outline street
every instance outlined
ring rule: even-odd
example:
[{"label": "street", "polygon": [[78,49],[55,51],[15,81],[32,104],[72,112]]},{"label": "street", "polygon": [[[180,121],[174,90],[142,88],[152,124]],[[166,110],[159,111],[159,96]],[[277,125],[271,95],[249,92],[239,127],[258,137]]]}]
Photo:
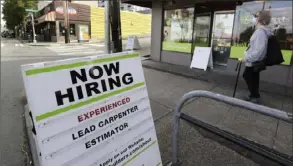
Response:
[{"label": "street", "polygon": [[60,59],[59,54],[47,48],[43,47],[32,47],[21,44],[18,40],[8,39],[2,39],[1,42],[1,101],[0,124],[0,139],[1,137],[0,146],[0,166],[16,166],[29,165],[29,161],[28,156],[30,154],[28,146],[29,147],[24,124],[23,111],[23,105],[22,100],[24,93],[23,81],[21,75],[20,66],[23,64]]},{"label": "street", "polygon": [[[96,55],[103,53],[103,43],[99,44],[88,44],[72,46],[30,46],[26,44],[22,44],[20,41],[13,39],[1,39],[1,100],[0,123],[0,166],[20,166],[25,165],[24,163],[28,164],[29,147],[24,123],[23,112],[24,114],[22,99],[23,99],[24,91],[23,82],[21,74],[20,67],[22,64],[26,64],[45,61],[49,61],[67,58]],[[142,60],[146,58],[142,58]]]},{"label": "street", "polygon": [[[58,43],[56,44],[39,43],[38,42],[39,46],[32,46],[29,44],[24,44],[17,40],[13,39],[7,39],[3,38],[1,41],[1,61],[20,60],[35,59],[50,58],[54,57],[61,58],[71,57],[90,56],[104,53],[104,43],[80,43],[82,44],[75,43],[67,45]],[[142,55],[140,56],[149,55],[150,42],[150,38],[143,38],[139,40],[142,48],[138,51]],[[124,47],[127,41],[125,40],[122,42]],[[144,59],[146,58],[142,58],[142,60]]]}]

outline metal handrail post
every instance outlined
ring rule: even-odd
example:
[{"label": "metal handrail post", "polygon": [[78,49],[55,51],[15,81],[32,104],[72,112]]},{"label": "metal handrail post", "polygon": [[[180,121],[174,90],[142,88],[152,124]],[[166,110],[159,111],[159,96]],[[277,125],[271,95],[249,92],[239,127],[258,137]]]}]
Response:
[{"label": "metal handrail post", "polygon": [[180,114],[181,114],[180,110],[182,109],[183,105],[187,100],[185,101],[182,97],[180,101],[180,102],[177,106],[175,112],[174,118],[173,121],[173,125],[172,142],[172,162],[173,166],[176,166],[174,165],[178,164],[178,144],[179,130]]},{"label": "metal handrail post", "polygon": [[286,112],[271,108],[259,105],[241,100],[223,95],[219,94],[217,94],[207,91],[203,91],[199,90],[197,91],[193,91],[186,94],[180,99],[180,101],[176,107],[175,113],[173,121],[172,145],[172,164],[175,165],[179,164],[178,161],[178,147],[179,127],[179,123],[181,115],[181,110],[183,106],[189,99],[197,97],[203,97],[208,98],[225,103],[230,105],[235,106],[242,108],[265,115],[285,121],[291,123],[293,122],[292,115],[291,113],[286,113]]}]

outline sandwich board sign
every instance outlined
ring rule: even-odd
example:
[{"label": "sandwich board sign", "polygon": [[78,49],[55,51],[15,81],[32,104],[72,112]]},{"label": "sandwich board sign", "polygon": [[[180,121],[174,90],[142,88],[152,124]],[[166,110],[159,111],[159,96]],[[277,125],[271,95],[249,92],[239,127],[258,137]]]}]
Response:
[{"label": "sandwich board sign", "polygon": [[133,35],[130,35],[129,37],[128,35],[128,39],[126,45],[126,50],[132,50],[137,49],[135,50],[140,49],[141,49],[141,47],[138,40],[137,36]]},{"label": "sandwich board sign", "polygon": [[208,66],[209,67],[213,69],[213,65],[212,54],[211,47],[195,47],[193,57],[190,68],[194,68],[203,69],[205,72]]},{"label": "sandwich board sign", "polygon": [[124,52],[115,54],[103,55],[62,60],[24,65],[21,67],[24,81],[29,108],[31,111],[36,131],[35,137],[40,156],[39,155],[40,165],[45,166],[57,166],[61,165],[76,166],[87,166],[91,165],[104,166],[153,166],[162,165],[152,114],[140,58],[139,54],[134,52]]}]

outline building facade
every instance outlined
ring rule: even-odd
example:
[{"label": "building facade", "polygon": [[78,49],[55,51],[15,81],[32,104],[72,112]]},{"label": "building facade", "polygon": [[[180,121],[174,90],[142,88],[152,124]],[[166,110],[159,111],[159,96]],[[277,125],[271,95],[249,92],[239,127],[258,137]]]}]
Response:
[{"label": "building facade", "polygon": [[[48,4],[41,10],[40,10],[36,16],[36,22],[35,27],[38,41],[61,42],[65,40],[65,36],[64,13],[64,5],[63,1],[55,1]],[[90,7],[87,5],[78,4],[74,3],[68,3],[69,26],[70,40],[72,41],[76,40],[81,41],[88,41],[90,34]]]},{"label": "building facade", "polygon": [[[148,8],[135,5],[133,5],[125,3],[121,3],[120,5],[120,9],[126,11],[131,11],[138,12],[138,11],[151,10]],[[102,1],[98,1],[98,7],[103,7],[105,6],[104,1],[104,0]]]},{"label": "building facade", "polygon": [[[121,3],[120,6],[121,10],[128,11],[132,11],[137,12],[142,11],[146,11],[151,10],[148,8],[135,5],[128,4],[124,3]],[[86,5],[94,7],[104,7],[104,1],[99,0],[89,1],[70,0],[71,3],[74,3]],[[59,0],[52,0],[50,1],[38,1],[38,10],[40,10],[44,8],[46,6],[53,1],[61,1]]]},{"label": "building facade", "polygon": [[[104,25],[105,21],[104,14],[105,12],[103,7],[97,7],[96,1],[80,1],[82,3],[77,3],[78,1],[73,1],[68,3],[69,5],[68,9],[70,28],[69,26],[70,34],[70,41],[89,41],[87,40],[95,41],[99,41],[104,40]],[[63,42],[65,39],[64,14],[63,11],[64,1],[59,1],[55,0],[44,7],[36,14],[35,19],[38,23],[35,23],[37,37],[37,41],[58,42]],[[135,12],[125,11],[121,11],[120,15],[121,17],[121,23],[122,37],[126,38],[130,35],[135,35],[139,37],[144,37],[150,35],[151,27],[151,15],[147,14],[143,14]],[[43,3],[38,6],[44,5]],[[85,4],[84,2],[89,2]]]},{"label": "building facade", "polygon": [[[244,57],[244,52],[247,48],[250,38],[255,29],[255,26],[252,21],[253,15],[262,10],[270,10],[272,17],[270,25],[278,39],[280,43],[285,62],[280,65],[269,67],[266,71],[262,72],[261,80],[282,85],[292,86],[292,74],[289,73],[292,68],[292,51],[293,47],[292,40],[292,1],[242,1],[218,1],[208,0],[196,3],[186,0],[175,0],[173,1],[152,1],[148,4],[145,2],[144,6],[152,6],[152,23],[151,56],[152,60],[190,67],[195,47],[210,47],[212,51],[212,56],[214,68],[211,72],[221,70],[219,71],[231,75],[236,75],[235,68],[239,58]],[[126,0],[122,2],[140,5],[137,1]]]}]

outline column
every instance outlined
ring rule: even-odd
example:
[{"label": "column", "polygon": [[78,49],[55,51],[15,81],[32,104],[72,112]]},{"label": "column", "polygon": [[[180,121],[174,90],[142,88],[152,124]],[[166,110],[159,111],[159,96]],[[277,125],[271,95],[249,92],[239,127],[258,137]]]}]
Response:
[{"label": "column", "polygon": [[151,37],[151,59],[155,61],[160,61],[161,54],[162,40],[162,31],[161,31],[163,24],[162,25],[163,13],[163,9],[162,2],[157,1],[153,1],[152,4],[152,18]]}]

